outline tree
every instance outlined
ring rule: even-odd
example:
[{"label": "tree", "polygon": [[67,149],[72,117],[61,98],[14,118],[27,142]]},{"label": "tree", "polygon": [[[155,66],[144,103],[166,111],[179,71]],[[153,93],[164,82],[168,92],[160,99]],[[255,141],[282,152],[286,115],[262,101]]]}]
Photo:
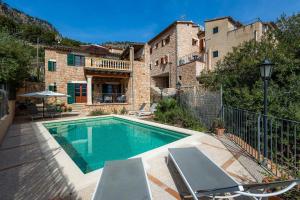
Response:
[{"label": "tree", "polygon": [[253,41],[248,41],[237,47],[230,53],[228,53],[222,61],[218,63],[215,71],[202,77],[202,83],[206,86],[216,88],[222,85],[224,89],[224,102],[229,105],[246,109],[258,112],[262,112],[263,100],[263,84],[260,77],[259,64],[266,58],[270,59],[275,65],[269,87],[269,108],[270,114],[281,117],[292,119],[300,120],[300,14],[287,17],[282,15],[277,21],[277,27],[264,36],[260,42]]},{"label": "tree", "polygon": [[9,84],[13,86],[18,86],[22,81],[30,76],[29,71],[30,62],[32,58],[32,54],[33,48],[27,45],[23,42],[11,36],[6,32],[0,32],[0,82],[4,82]]}]

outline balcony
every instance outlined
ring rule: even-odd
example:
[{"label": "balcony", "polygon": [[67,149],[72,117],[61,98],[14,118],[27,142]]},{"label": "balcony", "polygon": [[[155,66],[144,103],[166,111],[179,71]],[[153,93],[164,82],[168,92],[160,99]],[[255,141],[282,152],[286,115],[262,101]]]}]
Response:
[{"label": "balcony", "polygon": [[112,71],[127,72],[131,70],[130,67],[130,61],[122,60],[118,60],[103,58],[90,58],[92,59],[87,59],[87,62],[85,63],[90,63],[90,65],[86,65],[85,69],[89,69],[103,71]]},{"label": "balcony", "polygon": [[195,52],[190,54],[189,54],[179,58],[179,66],[184,65],[188,63],[196,61],[203,62],[204,62],[204,55],[197,52]]}]

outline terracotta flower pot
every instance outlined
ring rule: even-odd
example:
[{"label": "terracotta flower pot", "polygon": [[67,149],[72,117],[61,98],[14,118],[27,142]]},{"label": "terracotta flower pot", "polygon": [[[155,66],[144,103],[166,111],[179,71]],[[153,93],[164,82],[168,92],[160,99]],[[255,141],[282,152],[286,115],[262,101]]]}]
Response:
[{"label": "terracotta flower pot", "polygon": [[218,136],[223,136],[225,131],[225,128],[215,128],[215,134]]}]

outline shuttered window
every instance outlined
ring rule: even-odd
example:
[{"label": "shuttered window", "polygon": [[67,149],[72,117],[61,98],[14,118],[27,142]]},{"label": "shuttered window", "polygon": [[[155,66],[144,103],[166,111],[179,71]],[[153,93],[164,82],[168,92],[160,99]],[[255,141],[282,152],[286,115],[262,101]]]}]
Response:
[{"label": "shuttered window", "polygon": [[69,95],[67,100],[68,102],[68,104],[72,104],[75,103],[75,84],[73,83],[68,83],[67,86],[67,94]]},{"label": "shuttered window", "polygon": [[56,71],[56,62],[54,61],[48,61],[48,71]]},{"label": "shuttered window", "polygon": [[85,56],[72,54],[71,53],[67,55],[67,62],[68,66],[85,66]]},{"label": "shuttered window", "polygon": [[75,66],[75,57],[74,59],[75,55],[73,54],[68,54],[67,57],[67,65],[70,66]]}]

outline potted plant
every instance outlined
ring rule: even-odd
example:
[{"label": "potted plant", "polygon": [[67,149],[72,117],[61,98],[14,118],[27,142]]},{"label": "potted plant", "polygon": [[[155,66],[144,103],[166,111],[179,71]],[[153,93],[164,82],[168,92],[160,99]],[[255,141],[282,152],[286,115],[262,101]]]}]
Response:
[{"label": "potted plant", "polygon": [[215,134],[219,136],[223,136],[225,131],[225,126],[223,120],[220,119],[220,118],[216,118],[218,119],[214,120],[212,127],[213,127]]}]

